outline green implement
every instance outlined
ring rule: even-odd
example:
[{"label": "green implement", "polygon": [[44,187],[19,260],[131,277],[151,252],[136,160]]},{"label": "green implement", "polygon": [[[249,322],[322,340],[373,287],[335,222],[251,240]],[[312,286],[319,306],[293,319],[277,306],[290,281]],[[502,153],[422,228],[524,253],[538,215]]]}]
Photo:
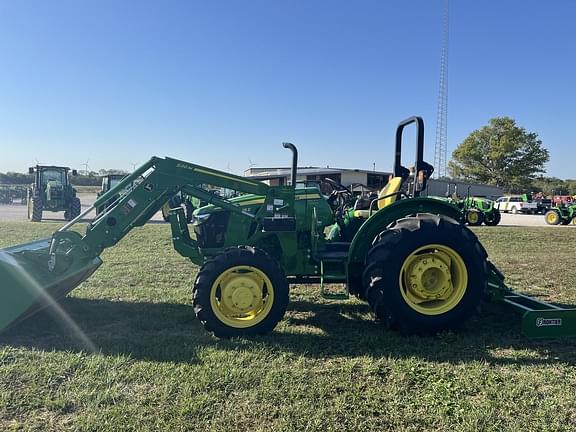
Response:
[{"label": "green implement", "polygon": [[[0,250],[0,331],[45,307],[58,312],[58,301],[92,274],[102,263],[100,256],[104,250],[117,244],[134,228],[142,226],[175,195],[192,197],[207,204],[194,211],[192,224],[188,223],[184,206],[178,206],[168,211],[174,249],[200,268],[194,281],[192,302],[196,316],[203,327],[218,337],[233,337],[270,332],[283,317],[289,301],[290,283],[316,283],[327,298],[340,299],[353,295],[367,302],[380,321],[408,333],[430,334],[458,328],[478,310],[481,303],[486,298],[509,305],[524,314],[523,327],[525,334],[532,337],[575,336],[575,309],[562,309],[514,292],[504,283],[504,277],[489,260],[487,253],[474,233],[466,226],[463,210],[454,204],[425,196],[427,182],[434,168],[424,161],[423,122],[420,117],[412,117],[400,123],[396,132],[394,175],[377,196],[363,207],[353,200],[346,188],[337,185],[329,196],[323,196],[320,185],[297,187],[297,151],[294,145],[284,142],[284,147],[292,151],[292,172],[290,185],[270,186],[258,181],[175,159],[154,157],[98,197],[94,204],[46,239]],[[416,160],[412,172],[401,164],[403,129],[409,125],[416,125]],[[95,207],[103,210],[86,225],[83,235],[71,229]],[[227,199],[207,190],[207,186],[234,190],[242,195]],[[327,285],[345,285],[340,292],[328,289]]]},{"label": "green implement", "polygon": [[17,246],[0,250],[0,277],[2,285],[0,292],[0,330],[12,323],[26,318],[42,308],[53,305],[91,275],[102,263],[99,257],[93,257],[85,259],[75,256],[68,260],[69,264],[64,270],[53,268],[50,250],[53,239],[48,238]]},{"label": "green implement", "polygon": [[568,309],[553,305],[514,291],[504,283],[504,277],[500,271],[493,265],[491,265],[491,274],[488,284],[489,293],[492,301],[501,302],[516,312],[522,315],[522,331],[527,337],[536,338],[561,337],[572,337],[576,336],[576,309],[572,308]]}]

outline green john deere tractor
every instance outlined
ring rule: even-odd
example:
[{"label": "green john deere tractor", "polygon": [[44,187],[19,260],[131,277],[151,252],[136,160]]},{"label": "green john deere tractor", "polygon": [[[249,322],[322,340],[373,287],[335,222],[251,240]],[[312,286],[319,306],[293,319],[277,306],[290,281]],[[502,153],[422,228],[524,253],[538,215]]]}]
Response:
[{"label": "green john deere tractor", "polygon": [[[0,250],[0,329],[27,317],[65,295],[96,271],[102,263],[100,256],[105,249],[118,243],[135,227],[142,226],[173,196],[181,191],[209,204],[195,211],[193,225],[187,223],[184,208],[178,207],[170,211],[171,238],[176,251],[199,267],[192,289],[192,302],[196,316],[205,329],[220,337],[243,336],[270,332],[283,317],[289,302],[290,283],[316,283],[327,297],[347,298],[350,293],[368,302],[377,317],[389,326],[409,333],[430,334],[458,327],[474,314],[483,300],[494,300],[512,306],[523,314],[523,332],[532,337],[571,336],[576,335],[576,309],[563,309],[514,292],[504,282],[504,277],[489,260],[486,252],[473,232],[463,224],[463,212],[455,205],[422,196],[434,168],[424,161],[423,122],[418,116],[400,122],[396,133],[394,176],[373,200],[362,208],[354,208],[343,189],[334,189],[330,196],[324,196],[318,186],[297,188],[297,149],[290,143],[282,144],[293,152],[291,186],[269,186],[261,182],[175,159],[154,157],[96,200],[93,206],[98,207],[119,194],[114,204],[87,224],[83,234],[71,229],[91,208],[46,239]],[[411,173],[401,162],[403,129],[413,123],[416,127],[417,145],[414,180],[409,188],[403,188]],[[246,194],[227,200],[208,191],[202,185],[231,189]],[[329,284],[344,284],[345,288],[337,294],[324,288]]]},{"label": "green john deere tractor", "polygon": [[44,210],[54,212],[64,211],[64,216],[66,220],[72,220],[80,214],[81,210],[81,204],[79,199],[76,195],[76,191],[72,186],[70,182],[70,175],[77,175],[76,170],[71,170],[67,167],[38,165],[29,169],[29,173],[34,175],[34,182],[28,190],[27,196],[28,212],[28,219],[35,222],[41,222]]},{"label": "green john deere tractor", "polygon": [[[448,183],[446,197],[436,197],[434,198],[445,200],[457,206],[462,210],[465,223],[472,226],[478,226],[483,223],[489,226],[495,226],[499,224],[501,220],[501,215],[498,209],[495,208],[494,201],[487,198],[481,197],[471,196],[470,192],[471,186],[468,185],[466,197],[462,198],[458,196],[456,183]],[[454,192],[451,194],[451,186],[454,186]]]},{"label": "green john deere tractor", "polygon": [[561,224],[563,225],[576,224],[576,203],[565,205],[559,205],[552,208],[545,213],[544,217],[547,224],[552,225],[556,225]]},{"label": "green john deere tractor", "polygon": [[[107,192],[119,183],[127,174],[109,174],[102,177],[101,190],[97,193],[97,197],[101,196]],[[96,208],[96,214],[98,215],[103,212],[112,205],[118,199],[120,195],[118,194],[109,199],[107,202],[97,207]]]},{"label": "green john deere tractor", "polygon": [[465,213],[465,218],[467,223],[474,226],[483,224],[490,226],[495,226],[499,224],[501,220],[501,215],[498,209],[494,208],[494,201],[486,198],[480,197],[469,196],[462,201],[462,208]]}]

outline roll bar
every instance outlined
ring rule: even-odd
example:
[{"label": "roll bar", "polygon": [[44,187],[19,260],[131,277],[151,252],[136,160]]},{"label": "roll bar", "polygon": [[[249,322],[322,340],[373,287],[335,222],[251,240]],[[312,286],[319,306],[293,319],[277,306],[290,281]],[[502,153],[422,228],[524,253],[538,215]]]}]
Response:
[{"label": "roll bar", "polygon": [[[428,179],[432,174],[434,167],[423,160],[424,152],[424,123],[422,118],[418,116],[412,116],[400,122],[396,130],[394,172],[394,177],[402,177],[403,181],[409,177],[411,170],[401,165],[402,147],[402,136],[405,127],[414,123],[416,126],[416,158],[414,166],[414,178],[412,196],[418,197],[421,191],[425,190]],[[422,175],[420,179],[420,172]]]}]

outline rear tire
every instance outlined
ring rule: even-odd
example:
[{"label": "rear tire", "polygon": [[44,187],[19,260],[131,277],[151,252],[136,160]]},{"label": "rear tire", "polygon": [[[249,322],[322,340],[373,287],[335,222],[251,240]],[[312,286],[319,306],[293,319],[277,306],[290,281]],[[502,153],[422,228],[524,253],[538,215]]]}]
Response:
[{"label": "rear tire", "polygon": [[485,218],[484,221],[485,225],[490,226],[496,226],[500,223],[501,219],[501,214],[498,210],[494,209],[492,212],[485,214]]},{"label": "rear tire", "polygon": [[[442,215],[421,214],[399,220],[392,226],[380,234],[368,254],[364,273],[365,295],[376,316],[390,327],[397,328],[406,333],[429,334],[456,328],[477,311],[486,290],[488,269],[487,254],[475,235],[468,228],[454,220]],[[444,298],[436,297],[440,292]]]},{"label": "rear tire", "polygon": [[262,334],[272,331],[285,314],[289,299],[289,286],[285,275],[278,262],[262,250],[247,246],[242,246],[235,248],[230,248],[204,264],[198,274],[193,289],[193,306],[197,317],[206,330],[221,338]]},{"label": "rear tire", "polygon": [[81,206],[79,198],[75,197],[73,197],[71,202],[69,210],[65,210],[64,216],[65,220],[69,221],[73,219],[79,215],[81,211]]},{"label": "rear tire", "polygon": [[28,219],[34,222],[39,222],[42,220],[43,210],[43,204],[41,198],[33,198],[28,201]]},{"label": "rear tire", "polygon": [[79,198],[75,196],[72,200],[71,209],[71,218],[73,219],[80,215],[81,211],[81,203]]},{"label": "rear tire", "polygon": [[511,209],[511,213],[513,214],[517,214],[518,212],[517,208],[516,207],[512,207]]}]

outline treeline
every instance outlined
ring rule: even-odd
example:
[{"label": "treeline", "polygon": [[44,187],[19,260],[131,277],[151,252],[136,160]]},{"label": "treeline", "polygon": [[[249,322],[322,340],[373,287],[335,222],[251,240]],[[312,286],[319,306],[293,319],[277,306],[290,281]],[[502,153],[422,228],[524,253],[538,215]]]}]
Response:
[{"label": "treeline", "polygon": [[541,177],[532,181],[531,190],[524,192],[542,192],[545,196],[560,195],[576,195],[576,179],[570,179],[564,180],[554,177]]},{"label": "treeline", "polygon": [[[114,169],[109,170],[99,170],[98,172],[90,171],[87,175],[81,174],[74,176],[70,176],[71,183],[76,186],[100,186],[102,181],[102,176],[110,174],[126,174],[125,171]],[[9,172],[5,173],[0,173],[0,184],[21,185],[28,185],[33,183],[34,175],[14,172]]]}]

